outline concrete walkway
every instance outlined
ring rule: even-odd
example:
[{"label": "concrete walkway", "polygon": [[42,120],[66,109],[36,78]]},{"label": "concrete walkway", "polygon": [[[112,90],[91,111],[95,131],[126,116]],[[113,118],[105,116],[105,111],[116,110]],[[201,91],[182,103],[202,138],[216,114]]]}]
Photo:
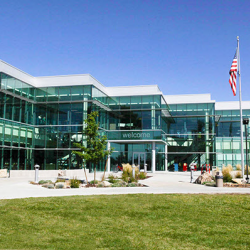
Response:
[{"label": "concrete walkway", "polygon": [[[0,199],[12,199],[16,198],[39,197],[67,196],[80,195],[101,195],[124,194],[152,193],[155,194],[171,194],[175,193],[190,194],[197,194],[202,193],[207,194],[230,193],[250,194],[250,188],[231,188],[225,187],[221,188],[211,187],[190,183],[190,172],[182,173],[169,172],[169,173],[153,174],[149,173],[150,178],[140,181],[142,183],[149,187],[128,187],[106,188],[91,188],[69,189],[47,189],[40,186],[28,184],[30,180],[35,180],[30,178],[0,178]],[[97,173],[97,180],[101,180],[102,173]],[[93,180],[93,174],[88,174],[88,180]],[[194,174],[194,180],[199,176],[200,172]],[[56,179],[50,178],[42,178],[45,179],[50,179],[54,181]]]}]

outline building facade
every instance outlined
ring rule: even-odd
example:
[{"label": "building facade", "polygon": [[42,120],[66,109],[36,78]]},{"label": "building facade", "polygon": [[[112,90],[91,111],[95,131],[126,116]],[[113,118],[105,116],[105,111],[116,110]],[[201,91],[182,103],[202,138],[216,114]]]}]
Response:
[{"label": "building facade", "polygon": [[[240,119],[238,102],[216,102],[210,98],[210,94],[190,95],[164,95],[157,85],[120,87],[105,87],[90,75],[78,75],[43,77],[34,77],[0,60],[0,135],[1,139],[0,144],[1,168],[7,168],[13,170],[32,170],[35,164],[39,164],[43,170],[66,169],[80,169],[83,163],[71,152],[77,149],[74,143],[85,143],[86,139],[83,133],[87,114],[94,110],[99,112],[98,118],[100,133],[108,137],[108,148],[113,148],[113,152],[107,161],[107,167],[110,172],[118,164],[127,163],[139,165],[141,170],[145,170],[149,172],[164,172],[173,170],[174,164],[178,164],[180,171],[184,163],[188,165],[194,161],[199,168],[202,164],[207,164],[220,166],[230,164],[235,166],[241,162],[240,149]],[[250,117],[250,102],[243,102],[243,117]],[[98,170],[104,170],[106,159],[98,165]],[[92,168],[91,163],[88,168]]]}]

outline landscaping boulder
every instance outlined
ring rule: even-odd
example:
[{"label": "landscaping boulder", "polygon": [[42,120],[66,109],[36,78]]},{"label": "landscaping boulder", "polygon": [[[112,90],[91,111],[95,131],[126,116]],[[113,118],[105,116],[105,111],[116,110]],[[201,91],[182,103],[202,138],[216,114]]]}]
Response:
[{"label": "landscaping boulder", "polygon": [[60,189],[65,188],[65,182],[57,182],[56,184],[55,182],[55,187],[56,189]]},{"label": "landscaping boulder", "polygon": [[107,181],[104,181],[102,182],[104,187],[110,187],[111,185],[111,183]]},{"label": "landscaping boulder", "polygon": [[211,175],[207,172],[206,172],[202,174],[195,180],[195,182],[193,183],[200,184],[201,184],[205,182],[212,182],[213,180]]},{"label": "landscaping boulder", "polygon": [[238,184],[242,184],[243,183],[243,179],[238,178],[236,179],[232,179],[232,181]]},{"label": "landscaping boulder", "polygon": [[54,184],[46,183],[41,186],[49,189],[54,189]]}]

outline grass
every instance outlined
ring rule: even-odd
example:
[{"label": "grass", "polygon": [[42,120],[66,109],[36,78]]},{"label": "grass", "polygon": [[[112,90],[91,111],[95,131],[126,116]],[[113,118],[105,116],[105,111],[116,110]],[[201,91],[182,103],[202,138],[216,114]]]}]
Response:
[{"label": "grass", "polygon": [[249,229],[250,211],[250,195],[172,195],[136,194],[134,195],[90,196],[82,196],[47,198],[33,198],[9,200],[0,200],[0,249],[130,249],[249,249],[250,243]]}]

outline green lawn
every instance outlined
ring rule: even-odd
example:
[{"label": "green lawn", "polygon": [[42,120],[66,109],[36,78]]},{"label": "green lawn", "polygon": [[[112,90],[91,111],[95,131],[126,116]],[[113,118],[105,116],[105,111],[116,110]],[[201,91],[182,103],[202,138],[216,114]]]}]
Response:
[{"label": "green lawn", "polygon": [[90,196],[82,196],[47,198],[33,198],[9,200],[0,200],[0,249],[250,249],[250,195],[167,195],[139,194],[134,195]]}]

